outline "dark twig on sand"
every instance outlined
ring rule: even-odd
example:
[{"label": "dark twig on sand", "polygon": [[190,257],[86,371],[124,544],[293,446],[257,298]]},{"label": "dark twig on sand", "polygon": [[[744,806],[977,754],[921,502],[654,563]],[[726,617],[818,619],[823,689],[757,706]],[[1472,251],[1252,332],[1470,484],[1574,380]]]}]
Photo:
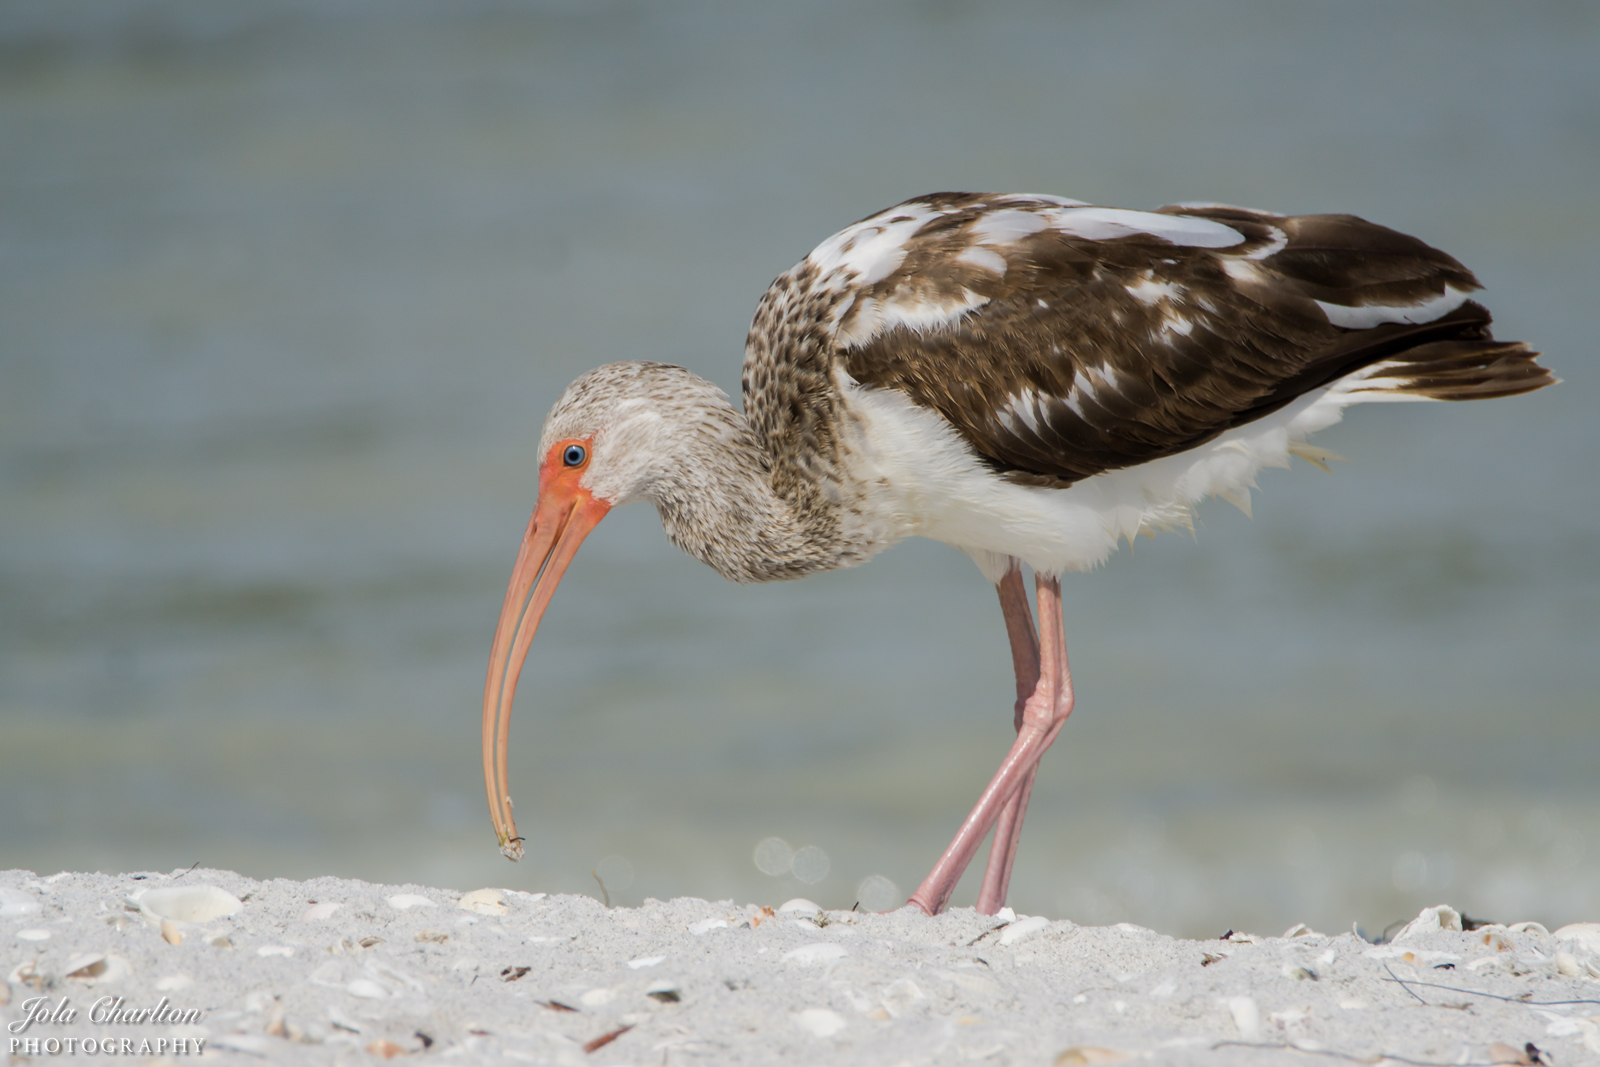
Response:
[{"label": "dark twig on sand", "polygon": [[1434,988],[1464,994],[1494,999],[1511,1003],[1518,1003],[1533,1006],[1553,1006],[1587,1004],[1600,1004],[1600,1000],[1593,999],[1541,1000],[1528,999],[1527,995],[1509,996],[1424,981],[1400,979],[1386,964],[1385,969],[1391,976],[1389,980],[1398,983],[1420,1001],[1423,999],[1408,987],[1412,985]]}]

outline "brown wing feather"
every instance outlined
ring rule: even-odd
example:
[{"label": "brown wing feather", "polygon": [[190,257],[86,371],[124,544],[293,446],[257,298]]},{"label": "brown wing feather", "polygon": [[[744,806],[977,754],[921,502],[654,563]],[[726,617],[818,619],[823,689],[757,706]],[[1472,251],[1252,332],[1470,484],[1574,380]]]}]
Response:
[{"label": "brown wing feather", "polygon": [[[1191,247],[1142,231],[1102,240],[1049,228],[981,248],[1004,257],[1004,273],[985,267],[974,227],[986,214],[1015,207],[974,194],[941,194],[901,206],[936,204],[947,213],[917,230],[896,270],[827,303],[834,352],[849,375],[865,386],[895,389],[942,414],[995,469],[1022,483],[1058,485],[1187,450],[1363,367],[1381,361],[1409,365],[1399,389],[1446,400],[1527,392],[1552,380],[1523,345],[1492,340],[1485,308],[1463,300],[1426,322],[1390,322],[1359,329],[1336,326],[1318,300],[1345,318],[1373,305],[1405,310],[1479,288],[1476,278],[1455,260],[1414,238],[1348,215],[1286,217],[1228,207],[1172,207],[1161,212],[1224,223],[1244,238],[1232,247]],[[947,323],[906,323],[922,309],[957,308]],[[791,327],[809,317],[791,305]]]}]

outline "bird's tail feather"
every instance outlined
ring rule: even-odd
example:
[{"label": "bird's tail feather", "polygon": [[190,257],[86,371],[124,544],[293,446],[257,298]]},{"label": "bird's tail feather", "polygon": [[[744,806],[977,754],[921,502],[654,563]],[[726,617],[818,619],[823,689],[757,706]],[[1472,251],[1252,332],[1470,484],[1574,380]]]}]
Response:
[{"label": "bird's tail feather", "polygon": [[1539,353],[1520,342],[1500,341],[1486,338],[1441,340],[1412,347],[1365,368],[1349,386],[1352,400],[1394,399],[1471,400],[1511,396],[1529,392],[1559,381],[1535,361]]}]

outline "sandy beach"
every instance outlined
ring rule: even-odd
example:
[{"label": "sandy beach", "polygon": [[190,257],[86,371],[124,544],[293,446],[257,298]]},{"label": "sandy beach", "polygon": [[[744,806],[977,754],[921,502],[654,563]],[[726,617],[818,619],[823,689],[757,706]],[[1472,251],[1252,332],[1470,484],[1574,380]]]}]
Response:
[{"label": "sandy beach", "polygon": [[1465,929],[1453,908],[1431,907],[1382,945],[1348,932],[1285,931],[1281,937],[1237,931],[1213,941],[1179,940],[1130,923],[1096,928],[1038,916],[982,916],[963,908],[932,919],[910,908],[882,914],[822,910],[802,899],[763,905],[685,898],[614,909],[591,897],[483,889],[470,892],[333,879],[256,881],[228,871],[198,869],[164,874],[0,873],[6,1063],[132,1056],[147,1062],[345,1063],[404,1057],[562,1064],[803,1063],[1269,1063],[1318,1060],[1423,1064],[1600,1062],[1600,923],[1547,930],[1533,923]]}]

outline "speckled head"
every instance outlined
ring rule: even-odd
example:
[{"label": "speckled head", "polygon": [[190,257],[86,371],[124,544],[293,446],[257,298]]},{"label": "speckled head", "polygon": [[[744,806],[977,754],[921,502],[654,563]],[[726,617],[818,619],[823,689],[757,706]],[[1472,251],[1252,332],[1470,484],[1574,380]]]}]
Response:
[{"label": "speckled head", "polygon": [[588,457],[576,485],[612,507],[639,499],[656,500],[656,489],[681,469],[685,455],[700,450],[708,439],[729,439],[738,429],[730,401],[720,388],[681,367],[646,361],[610,363],[587,373],[571,383],[549,412],[540,438],[542,500],[553,462],[561,461],[570,445],[584,449]]}]

